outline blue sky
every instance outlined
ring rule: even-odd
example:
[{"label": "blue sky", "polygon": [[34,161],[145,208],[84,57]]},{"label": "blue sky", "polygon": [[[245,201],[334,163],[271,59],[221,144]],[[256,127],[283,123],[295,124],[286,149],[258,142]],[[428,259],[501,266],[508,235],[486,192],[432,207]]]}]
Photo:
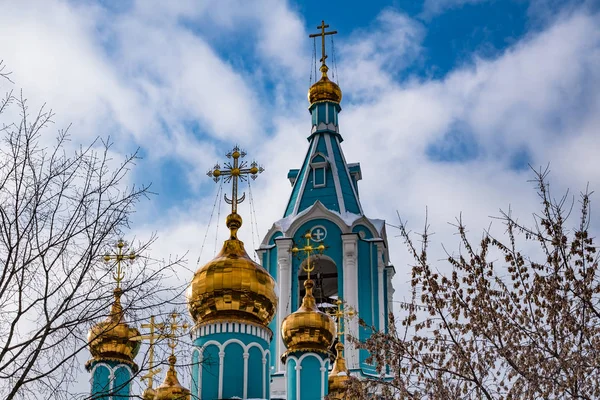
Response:
[{"label": "blue sky", "polygon": [[[56,111],[55,123],[43,140],[52,141],[55,130],[71,124],[72,146],[88,143],[98,136],[113,138],[114,163],[138,147],[144,157],[132,172],[129,183],[151,183],[157,195],[139,206],[131,234],[143,239],[155,231],[159,238],[152,250],[157,258],[186,253],[190,263],[172,282],[186,282],[196,268],[196,258],[206,262],[214,253],[214,243],[223,239],[224,230],[208,224],[217,187],[205,174],[237,142],[267,169],[253,185],[260,238],[282,214],[291,189],[286,172],[300,166],[306,149],[310,126],[306,95],[310,82],[312,43],[307,37],[323,19],[339,32],[335,39],[339,83],[344,94],[340,123],[346,160],[362,164],[363,180],[358,184],[365,214],[396,224],[396,211],[417,231],[423,224],[426,207],[433,230],[433,259],[444,258],[442,243],[449,249],[459,248],[449,222],[461,213],[475,238],[490,224],[489,216],[509,207],[526,222],[538,205],[527,164],[551,167],[552,188],[557,194],[570,187],[575,194],[587,184],[598,191],[600,168],[597,155],[600,143],[600,2],[585,0],[464,0],[328,1],[287,2],[282,0],[172,1],[105,1],[28,0],[4,3],[0,17],[0,57],[13,72],[14,86],[2,81],[0,89],[22,89],[33,110],[45,102]],[[398,273],[395,279],[398,300],[406,294],[409,258],[400,239],[390,230],[390,253]],[[251,234],[248,201],[239,210],[248,218],[240,233],[248,248],[259,246]],[[208,230],[207,246],[201,255],[199,249]]]}]

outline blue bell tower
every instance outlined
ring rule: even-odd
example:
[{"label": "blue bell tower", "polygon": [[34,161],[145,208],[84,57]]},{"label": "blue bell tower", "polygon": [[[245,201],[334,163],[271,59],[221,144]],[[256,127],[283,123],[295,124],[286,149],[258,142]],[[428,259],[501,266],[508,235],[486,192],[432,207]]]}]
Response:
[{"label": "blue bell tower", "polygon": [[[289,171],[288,176],[292,190],[281,220],[275,222],[263,240],[258,251],[263,266],[275,279],[280,289],[279,301],[276,316],[270,326],[276,334],[271,344],[273,378],[272,397],[285,395],[285,368],[280,358],[286,351],[281,332],[277,329],[288,315],[298,308],[305,294],[304,283],[307,279],[300,260],[293,257],[292,249],[296,243],[301,243],[307,233],[317,243],[326,239],[328,247],[319,258],[312,276],[314,282],[313,295],[320,310],[334,309],[338,298],[344,298],[346,304],[356,310],[360,319],[379,330],[387,330],[387,322],[393,296],[392,278],[395,272],[389,258],[385,221],[366,217],[360,201],[358,182],[362,179],[360,163],[347,163],[343,152],[339,118],[342,96],[341,88],[328,77],[325,49],[325,36],[338,32],[326,32],[327,25],[323,23],[318,28],[321,32],[310,37],[320,37],[322,42],[321,79],[310,87],[308,94],[311,128],[308,138],[308,149],[300,167]],[[345,343],[346,364],[351,374],[365,374],[374,372],[374,367],[366,363],[367,353]],[[370,330],[359,327],[357,317],[348,324],[347,333],[362,340],[367,338]]]}]

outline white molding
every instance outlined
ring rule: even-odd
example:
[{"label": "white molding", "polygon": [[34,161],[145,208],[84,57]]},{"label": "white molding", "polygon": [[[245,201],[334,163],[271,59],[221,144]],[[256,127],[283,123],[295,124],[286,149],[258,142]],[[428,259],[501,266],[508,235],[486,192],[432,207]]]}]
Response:
[{"label": "white molding", "polygon": [[[289,238],[282,239],[276,238],[277,249],[278,279],[277,279],[280,290],[277,317],[277,327],[281,327],[283,320],[290,312],[292,296],[291,291],[291,282],[292,256],[291,249],[293,245],[293,240]],[[277,329],[276,334],[277,364],[277,371],[283,371],[283,364],[280,357],[285,351],[285,346],[282,339],[281,330]]]},{"label": "white molding", "polygon": [[229,321],[220,321],[203,325],[194,329],[193,331],[194,339],[221,333],[239,333],[251,335],[262,339],[269,343],[272,339],[273,334],[269,329],[252,324],[248,324]]},{"label": "white molding", "polygon": [[219,355],[219,367],[218,388],[218,397],[220,398],[224,397],[222,396],[223,390],[223,381],[224,367],[224,363],[225,351],[223,350],[218,353]]},{"label": "white molding", "polygon": [[[307,170],[304,174],[300,183],[299,191],[293,208],[292,215],[297,215],[298,211],[306,185],[308,179],[308,175],[309,171]],[[306,159],[307,163],[306,167],[310,169],[310,162],[316,148],[318,142],[318,138],[315,139],[317,140],[313,139],[313,140]],[[290,195],[290,200],[292,199],[293,193],[293,189]]]},{"label": "white molding", "polygon": [[[347,234],[342,236],[342,247],[343,267],[344,273],[343,277],[344,285],[344,292],[342,297],[346,303],[356,311],[360,317],[358,298],[358,234]],[[358,349],[350,343],[346,342],[346,357],[349,369],[359,368],[359,360]],[[348,333],[354,337],[358,338],[358,318],[356,317],[350,320]]]},{"label": "white molding", "polygon": [[350,185],[357,202],[359,209],[360,215],[364,215],[361,203],[357,191],[352,183],[351,175],[349,171],[348,164],[346,161],[343,151],[341,147],[341,142],[340,144],[339,139],[336,135],[335,139],[338,146],[343,163],[345,167],[346,173],[349,179]]},{"label": "white molding", "polygon": [[243,376],[243,399],[247,399],[248,378],[248,360],[250,355],[248,352],[244,352],[243,355],[243,369],[244,367]]},{"label": "white molding", "polygon": [[346,212],[346,209],[344,201],[336,163],[335,162],[335,158],[332,147],[331,139],[331,135],[328,134],[327,137],[323,136],[327,148],[329,159],[331,166],[334,183],[335,188],[339,205],[340,213],[343,214]]}]

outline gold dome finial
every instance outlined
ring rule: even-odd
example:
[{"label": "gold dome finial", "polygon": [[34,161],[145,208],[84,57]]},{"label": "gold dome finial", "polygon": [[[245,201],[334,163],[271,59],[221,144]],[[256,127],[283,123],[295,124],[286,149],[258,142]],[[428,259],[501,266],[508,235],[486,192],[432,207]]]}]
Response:
[{"label": "gold dome finial", "polygon": [[306,256],[306,262],[303,266],[303,270],[307,273],[307,279],[304,284],[306,292],[301,305],[297,311],[287,316],[283,321],[281,326],[282,338],[287,350],[282,356],[283,361],[291,353],[297,351],[312,351],[328,353],[329,349],[335,333],[335,325],[333,319],[328,314],[324,313],[317,308],[316,302],[312,292],[315,283],[310,278],[310,272],[314,271],[314,267],[311,263],[311,257],[316,253],[323,253],[326,247],[322,242],[317,246],[311,245],[311,233],[305,233],[306,245],[302,248],[295,247],[291,249],[293,253],[304,253]]},{"label": "gold dome finial", "polygon": [[133,261],[136,256],[132,251],[129,255],[122,252],[127,245],[120,239],[116,245],[118,252],[113,255],[106,255],[102,258],[107,262],[114,260],[116,261],[116,272],[112,275],[117,284],[114,290],[114,300],[111,307],[111,311],[107,319],[93,326],[88,333],[88,338],[89,348],[93,358],[86,363],[86,368],[91,368],[91,363],[95,360],[117,360],[129,364],[137,371],[137,366],[133,360],[139,351],[140,343],[133,338],[139,336],[139,332],[136,328],[130,327],[125,321],[123,308],[121,302],[121,298],[123,291],[120,286],[120,282],[123,280],[124,274],[121,263],[122,261],[127,260]]},{"label": "gold dome finial", "polygon": [[324,30],[330,26],[322,21],[321,25],[316,28],[322,31],[319,33],[308,35],[311,38],[321,37],[321,50],[322,56],[320,60],[322,64],[320,68],[322,75],[321,79],[310,87],[308,93],[308,97],[310,105],[323,101],[331,101],[339,104],[342,98],[342,94],[341,90],[337,84],[329,79],[327,75],[328,70],[329,70],[326,64],[326,60],[328,57],[326,53],[325,42],[325,37],[328,35],[333,35],[339,33],[336,31],[331,31],[327,32]]},{"label": "gold dome finial", "polygon": [[333,315],[336,319],[338,342],[336,346],[337,355],[332,369],[329,375],[328,381],[329,393],[329,397],[336,400],[345,398],[346,384],[348,377],[348,371],[343,354],[344,346],[342,343],[342,338],[344,335],[344,324],[345,318],[353,318],[357,313],[351,308],[347,310],[342,309],[343,302],[340,298],[336,301],[337,308]]},{"label": "gold dome finial", "polygon": [[171,350],[171,354],[168,359],[169,364],[169,368],[165,376],[163,383],[155,390],[153,400],[189,400],[191,396],[191,392],[179,383],[175,366],[177,359],[175,355],[175,348],[177,347],[178,337],[178,331],[185,332],[188,328],[187,322],[182,323],[178,322],[179,314],[174,312],[170,316],[171,320],[170,323],[164,324],[166,332],[164,336],[168,339],[168,345]]},{"label": "gold dome finial", "polygon": [[243,159],[247,154],[236,146],[226,156],[234,161],[226,162],[223,170],[218,163],[206,174],[218,182],[222,176],[226,183],[232,182],[232,194],[230,199],[225,195],[225,201],[232,206],[231,214],[227,216],[226,223],[230,231],[230,238],[226,240],[219,254],[203,267],[197,270],[186,294],[189,312],[197,325],[215,321],[245,322],[258,325],[266,329],[274,316],[277,304],[277,297],[275,291],[275,281],[263,267],[251,260],[244,248],[243,242],[238,240],[237,233],[242,224],[242,218],[237,212],[237,207],[245,198],[245,192],[238,198],[238,180],[246,181],[249,177],[254,179],[265,170],[254,161],[249,164]]}]

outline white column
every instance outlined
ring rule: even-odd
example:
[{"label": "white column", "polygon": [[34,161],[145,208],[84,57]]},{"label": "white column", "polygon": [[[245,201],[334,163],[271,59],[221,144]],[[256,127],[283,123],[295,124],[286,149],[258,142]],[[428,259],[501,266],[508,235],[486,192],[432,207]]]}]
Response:
[{"label": "white column", "polygon": [[325,395],[325,382],[327,378],[326,375],[327,368],[326,370],[325,366],[321,366],[320,370],[321,372],[321,395],[320,399],[323,400]]},{"label": "white column", "polygon": [[243,381],[243,399],[247,399],[248,376],[248,365],[249,353],[244,351],[243,356],[243,366],[244,370]]},{"label": "white column", "polygon": [[223,385],[224,363],[224,361],[225,351],[220,351],[219,354],[219,374],[218,393],[218,397],[222,399]]},{"label": "white column", "polygon": [[267,361],[266,357],[262,357],[263,373],[263,386],[262,397],[266,399],[266,392],[267,382],[269,371],[269,366],[267,366]]},{"label": "white column", "polygon": [[281,360],[281,356],[286,350],[281,335],[281,325],[284,318],[290,314],[291,300],[291,287],[292,279],[291,275],[292,261],[292,255],[291,250],[293,243],[292,238],[286,238],[282,239],[278,238],[275,240],[277,248],[278,266],[278,272],[277,281],[279,288],[279,299],[277,315],[277,323],[275,335],[277,355],[276,353],[277,367],[277,371],[283,371],[285,367]]},{"label": "white column", "polygon": [[[358,313],[360,318],[360,311],[358,305],[358,256],[357,252],[358,234],[342,234],[343,250],[343,274],[344,287],[343,300]],[[349,369],[354,369],[359,367],[359,359],[358,350],[346,340],[346,358]],[[358,338],[358,318],[356,317],[349,321],[348,326],[348,334],[354,337]]]},{"label": "white column", "polygon": [[393,287],[392,280],[395,274],[395,268],[391,265],[389,265],[385,268],[387,268],[387,299],[386,299],[388,306],[388,310],[389,312],[393,312],[393,298],[395,291]]},{"label": "white column", "polygon": [[[385,303],[386,299],[384,299],[384,273],[385,265],[383,260],[384,244],[383,242],[376,242],[377,250],[377,268],[378,272],[377,277],[378,296],[377,297],[379,313],[378,331],[384,331],[385,323]],[[387,285],[387,281],[385,284]]]},{"label": "white column", "polygon": [[302,367],[300,365],[296,365],[295,367],[296,373],[296,399],[299,400],[301,399],[301,371]]}]

